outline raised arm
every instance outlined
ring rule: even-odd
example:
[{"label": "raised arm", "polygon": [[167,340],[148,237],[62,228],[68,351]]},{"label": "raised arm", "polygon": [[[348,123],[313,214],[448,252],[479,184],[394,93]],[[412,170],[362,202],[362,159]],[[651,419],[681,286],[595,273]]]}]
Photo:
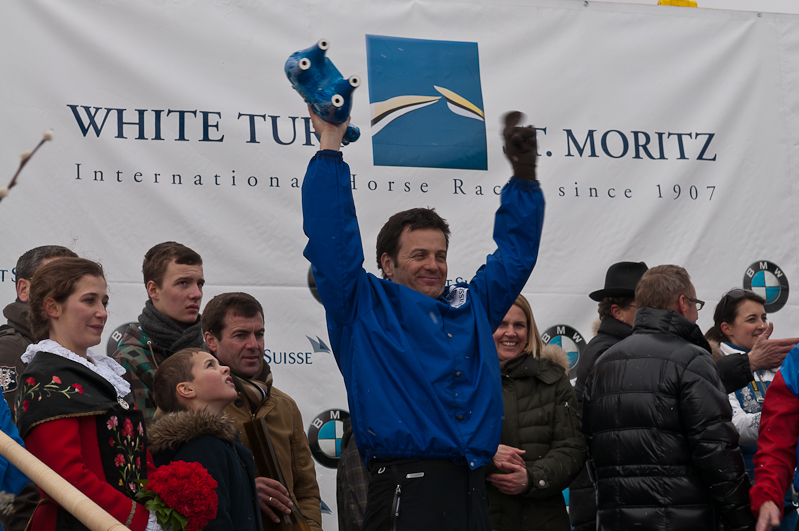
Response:
[{"label": "raised arm", "polygon": [[487,312],[492,329],[496,328],[525,285],[536,263],[544,218],[545,203],[535,172],[536,156],[535,130],[529,127],[517,127],[522,115],[518,112],[506,114],[503,134],[505,141],[505,152],[513,168],[514,176],[502,190],[500,207],[496,214],[493,237],[498,249],[488,257],[486,263],[472,279],[471,288],[480,299]]},{"label": "raised arm", "polygon": [[322,149],[310,161],[302,186],[303,228],[309,240],[303,254],[311,263],[317,289],[330,319],[339,324],[351,323],[358,293],[358,282],[366,275],[363,266],[363,248],[351,188],[350,171],[338,149],[348,122],[335,126],[323,121],[311,111],[311,118],[320,139]]}]

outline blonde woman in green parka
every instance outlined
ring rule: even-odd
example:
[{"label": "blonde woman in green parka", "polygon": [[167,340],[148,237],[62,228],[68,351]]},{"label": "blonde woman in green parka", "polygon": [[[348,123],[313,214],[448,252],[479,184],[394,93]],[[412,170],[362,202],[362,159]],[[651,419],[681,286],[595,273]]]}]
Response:
[{"label": "blonde woman in green parka", "polygon": [[496,531],[570,531],[570,522],[562,492],[580,471],[586,459],[586,443],[577,414],[576,396],[568,378],[568,358],[563,350],[553,345],[544,346],[527,300],[520,295],[493,335],[498,353],[502,377],[504,416],[501,442],[497,453],[524,467],[512,473],[487,470],[489,509],[492,529]]}]

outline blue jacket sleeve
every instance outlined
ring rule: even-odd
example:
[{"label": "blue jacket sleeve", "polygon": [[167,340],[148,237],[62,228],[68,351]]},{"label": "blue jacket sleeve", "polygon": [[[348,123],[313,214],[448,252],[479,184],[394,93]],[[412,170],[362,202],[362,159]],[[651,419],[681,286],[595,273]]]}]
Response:
[{"label": "blue jacket sleeve", "polygon": [[496,214],[493,237],[498,249],[487,258],[486,264],[480,268],[470,284],[470,289],[480,300],[487,313],[492,332],[496,329],[524,287],[536,263],[544,220],[545,202],[538,181],[526,181],[513,177],[503,189],[501,196],[501,204]]},{"label": "blue jacket sleeve", "polygon": [[[4,458],[0,456],[0,491],[17,495],[30,481],[22,472]],[[20,445],[24,447],[24,443],[20,437],[17,428],[12,422],[9,408],[5,400],[0,400],[0,422],[2,431]]]},{"label": "blue jacket sleeve", "polygon": [[352,194],[349,167],[343,160],[341,152],[326,150],[317,153],[310,162],[302,186],[303,229],[309,240],[303,254],[311,263],[316,286],[329,318],[339,324],[350,324],[356,316],[358,298],[364,296],[364,290],[360,289],[366,274],[362,264],[364,259],[361,238]]}]

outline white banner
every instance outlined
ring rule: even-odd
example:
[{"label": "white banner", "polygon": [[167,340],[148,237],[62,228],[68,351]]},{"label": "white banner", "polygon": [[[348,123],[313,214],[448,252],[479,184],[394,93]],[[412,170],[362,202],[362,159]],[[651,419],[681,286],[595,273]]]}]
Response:
[{"label": "white banner", "polygon": [[[297,399],[307,428],[334,419],[326,410],[347,410],[346,394],[328,343],[323,310],[309,288],[299,189],[308,160],[318,148],[302,100],[291,88],[282,70],[288,55],[325,37],[331,42],[328,55],[344,76],[360,75],[351,119],[363,136],[344,150],[352,173],[368,271],[376,272],[374,246],[377,232],[391,213],[416,206],[433,206],[451,223],[450,280],[468,279],[493,249],[491,236],[499,189],[511,174],[502,152],[500,117],[506,110],[521,109],[539,130],[539,174],[548,204],[539,262],[526,288],[540,329],[577,355],[581,337],[589,340],[597,306],[586,295],[602,287],[607,266],[621,260],[684,264],[708,307],[699,314],[703,330],[711,325],[714,305],[728,288],[750,285],[768,295],[776,337],[796,336],[797,303],[788,296],[788,280],[798,282],[796,198],[799,168],[799,17],[618,4],[532,0],[516,5],[482,2],[414,1],[124,2],[30,0],[4,3],[1,8],[0,175],[12,176],[21,151],[32,148],[47,128],[56,133],[25,169],[18,185],[0,205],[0,300],[14,300],[14,263],[25,250],[43,244],[62,244],[105,265],[110,291],[109,319],[102,350],[116,328],[137,319],[146,297],[140,268],[144,252],[158,242],[176,239],[204,256],[206,302],[221,291],[249,291],[265,305],[267,355],[278,387]],[[318,465],[322,497],[333,512],[324,515],[324,528],[336,529],[335,470]],[[403,96],[421,97],[410,112],[371,128],[377,108],[398,109],[386,101]]]}]

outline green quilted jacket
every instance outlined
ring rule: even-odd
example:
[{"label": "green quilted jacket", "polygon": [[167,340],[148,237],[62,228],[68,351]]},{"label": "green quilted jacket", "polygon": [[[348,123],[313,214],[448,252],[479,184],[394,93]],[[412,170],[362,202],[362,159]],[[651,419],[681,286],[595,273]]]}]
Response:
[{"label": "green quilted jacket", "polygon": [[[532,530],[567,531],[571,528],[562,492],[583,467],[586,459],[586,441],[582,433],[575,394],[564,367],[550,360],[565,357],[558,347],[547,345],[539,358],[530,355],[527,360],[502,377],[504,416],[501,443],[524,450],[528,474],[528,491],[518,495],[506,495],[487,483],[491,528],[496,531]],[[487,474],[497,471],[486,469]]]}]

